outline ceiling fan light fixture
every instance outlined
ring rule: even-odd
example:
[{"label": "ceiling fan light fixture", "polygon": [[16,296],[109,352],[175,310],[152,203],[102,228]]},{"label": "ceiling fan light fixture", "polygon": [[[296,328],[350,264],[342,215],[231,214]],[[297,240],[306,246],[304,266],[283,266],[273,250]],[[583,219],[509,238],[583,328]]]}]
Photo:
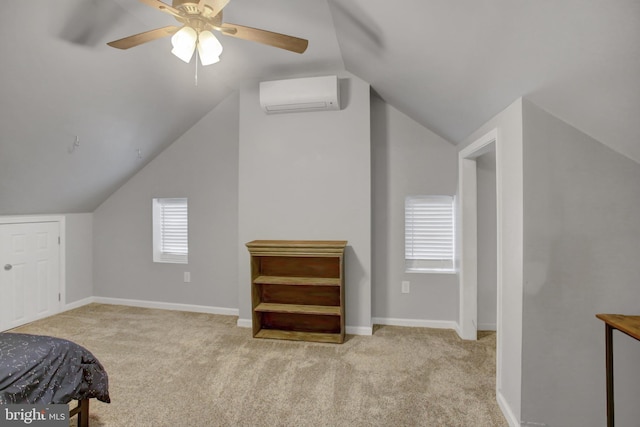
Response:
[{"label": "ceiling fan light fixture", "polygon": [[186,26],[182,28],[172,36],[171,40],[173,48],[171,52],[173,54],[183,61],[189,63],[196,47],[196,43],[198,39],[198,36],[195,30],[190,27]]},{"label": "ceiling fan light fixture", "polygon": [[210,30],[218,31],[228,36],[260,43],[300,54],[306,51],[308,44],[308,40],[275,32],[223,22],[222,17],[222,11],[230,0],[172,0],[171,5],[165,0],[139,0],[143,3],[172,16],[181,23],[181,27],[170,25],[137,34],[107,43],[109,46],[120,49],[127,49],[171,35],[172,47],[171,53],[188,64],[197,48],[203,66],[219,62],[222,51],[222,46]]},{"label": "ceiling fan light fixture", "polygon": [[211,31],[206,30],[200,32],[198,36],[198,53],[203,66],[210,65],[219,62],[220,58],[219,57],[223,50],[223,48],[221,44]]}]

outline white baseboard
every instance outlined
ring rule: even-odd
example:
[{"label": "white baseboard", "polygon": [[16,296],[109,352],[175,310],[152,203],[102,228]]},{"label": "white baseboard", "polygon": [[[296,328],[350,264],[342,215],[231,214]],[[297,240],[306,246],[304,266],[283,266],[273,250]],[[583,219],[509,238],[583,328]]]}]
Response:
[{"label": "white baseboard", "polygon": [[[239,309],[173,303],[115,298],[93,296],[64,305],[63,311],[74,309],[92,303],[96,303],[160,309],[203,313],[236,316],[239,316]],[[423,327],[429,328],[458,330],[457,322],[451,321],[387,318],[375,317],[371,319],[373,324],[396,326]],[[369,336],[373,334],[373,326],[346,326],[346,334]],[[238,318],[237,323],[237,327],[252,328],[252,319],[246,319]]]},{"label": "white baseboard", "polygon": [[430,320],[416,319],[385,318],[379,317],[375,317],[371,319],[373,324],[395,326],[420,327],[440,329],[448,329],[457,330],[457,323],[454,321]]},{"label": "white baseboard", "polygon": [[186,304],[171,303],[151,301],[125,299],[102,297],[93,297],[93,302],[104,304],[120,305],[138,307],[181,311],[203,313],[225,315],[238,316],[240,310],[236,309]]},{"label": "white baseboard", "polygon": [[521,425],[520,420],[519,422],[519,417],[516,417],[511,408],[502,394],[500,390],[496,390],[496,399],[498,404],[510,427],[520,427]]},{"label": "white baseboard", "polygon": [[344,331],[348,334],[357,335],[369,336],[373,334],[373,327],[371,326],[346,326]]},{"label": "white baseboard", "polygon": [[497,327],[496,323],[479,323],[478,326],[478,330],[481,331],[497,331]]},{"label": "white baseboard", "polygon": [[[350,326],[346,326],[346,333],[354,335],[372,335],[372,327]],[[237,327],[252,328],[252,319],[241,319],[239,318],[237,322]]]},{"label": "white baseboard", "polygon": [[459,323],[457,322],[455,322],[454,329],[458,336],[459,337],[462,339],[462,334]]},{"label": "white baseboard", "polygon": [[65,304],[61,311],[62,312],[67,311],[81,307],[92,303],[95,302],[95,297],[88,297],[83,299],[69,303]]},{"label": "white baseboard", "polygon": [[250,319],[242,319],[238,318],[237,322],[237,326],[239,327],[248,328],[252,328],[252,320]]}]

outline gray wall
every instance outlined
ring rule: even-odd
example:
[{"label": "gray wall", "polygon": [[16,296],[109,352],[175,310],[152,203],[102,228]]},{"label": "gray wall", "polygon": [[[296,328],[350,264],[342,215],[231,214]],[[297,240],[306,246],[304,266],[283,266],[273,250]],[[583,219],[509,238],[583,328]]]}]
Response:
[{"label": "gray wall", "polygon": [[94,296],[93,279],[93,213],[84,213],[82,214],[65,214],[66,243],[65,266],[66,283],[65,298],[65,304],[69,304]]},{"label": "gray wall", "polygon": [[476,161],[477,181],[477,241],[478,249],[477,280],[478,292],[477,313],[479,330],[496,330],[497,292],[497,239],[496,174],[496,155],[495,150],[479,156]]},{"label": "gray wall", "polygon": [[257,239],[326,240],[348,240],[348,248],[345,259],[346,279],[346,323],[348,327],[371,328],[371,212],[370,105],[369,85],[361,80],[345,73],[340,77],[343,105],[341,111],[329,111],[267,115],[260,109],[257,83],[241,89],[240,108],[239,201],[238,287],[240,322],[246,324],[251,317],[249,255],[244,243]]},{"label": "gray wall", "polygon": [[[524,276],[525,280],[523,332],[522,420],[557,427],[606,425],[604,323],[594,317],[596,313],[638,314],[640,303],[640,220],[640,165],[615,152],[530,103],[524,102],[524,239]],[[640,344],[618,332],[614,338],[616,398],[616,425],[635,426],[640,418],[638,399],[640,392]]]},{"label": "gray wall", "polygon": [[[373,320],[381,323],[418,324],[436,326],[440,321],[456,322],[458,315],[458,282],[456,274],[405,273],[404,258],[404,198],[409,195],[455,195],[457,183],[457,148],[374,95],[371,104],[372,148],[373,230]],[[401,293],[402,280],[410,281],[410,294]]]},{"label": "gray wall", "polygon": [[[226,99],[104,202],[94,213],[94,291],[96,296],[236,309],[237,305],[237,279],[238,133],[238,99],[237,94]],[[151,200],[157,197],[187,197],[189,201],[189,264],[152,263],[152,239]],[[191,272],[191,283],[182,283],[185,270]]]}]

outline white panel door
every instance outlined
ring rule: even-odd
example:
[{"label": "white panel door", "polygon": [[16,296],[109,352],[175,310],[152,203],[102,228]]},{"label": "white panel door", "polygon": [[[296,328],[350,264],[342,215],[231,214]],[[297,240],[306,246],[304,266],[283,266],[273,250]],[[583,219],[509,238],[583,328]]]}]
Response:
[{"label": "white panel door", "polygon": [[60,269],[59,222],[37,222],[35,223],[0,224],[0,330],[7,330],[60,312],[60,280],[59,275]]}]

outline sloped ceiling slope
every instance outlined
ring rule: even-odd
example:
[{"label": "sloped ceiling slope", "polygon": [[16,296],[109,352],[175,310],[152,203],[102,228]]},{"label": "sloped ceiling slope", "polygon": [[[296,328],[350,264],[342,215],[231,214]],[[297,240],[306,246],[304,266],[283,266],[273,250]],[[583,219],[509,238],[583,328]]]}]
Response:
[{"label": "sloped ceiling slope", "polygon": [[106,42],[176,22],[171,17],[134,0],[32,0],[3,2],[0,19],[0,214],[91,212],[132,175],[188,129],[227,96],[247,82],[308,75],[323,75],[345,69],[370,83],[374,91],[408,116],[456,144],[518,97],[525,96],[549,112],[640,163],[640,3],[636,0],[494,0],[482,2],[463,0],[232,0],[224,11],[225,21],[309,38],[309,48],[303,56],[230,37],[220,37],[224,49],[220,63],[196,70],[194,63],[186,64],[171,55],[168,37],[123,52],[106,46]]},{"label": "sloped ceiling slope", "polygon": [[347,70],[369,82],[381,97],[426,127],[456,144],[520,96],[524,96],[568,123],[640,163],[640,15],[640,2],[633,0],[602,1],[598,0],[524,0],[520,1],[504,0],[478,1],[466,0],[407,0],[391,2],[386,0],[330,0],[337,34]]},{"label": "sloped ceiling slope", "polygon": [[170,38],[158,40],[124,51],[108,47],[107,42],[162,26],[177,24],[172,17],[134,0],[32,0],[2,3],[0,14],[0,114],[0,214],[23,214],[91,212],[130,177],[192,126],[223,99],[247,81],[278,78],[283,76],[333,72],[344,69],[327,1],[303,0],[234,0],[225,9],[225,21],[295,35],[312,41],[306,53],[301,55],[230,37],[220,37],[225,49],[220,63],[196,70],[193,60],[188,65],[170,54]]}]

